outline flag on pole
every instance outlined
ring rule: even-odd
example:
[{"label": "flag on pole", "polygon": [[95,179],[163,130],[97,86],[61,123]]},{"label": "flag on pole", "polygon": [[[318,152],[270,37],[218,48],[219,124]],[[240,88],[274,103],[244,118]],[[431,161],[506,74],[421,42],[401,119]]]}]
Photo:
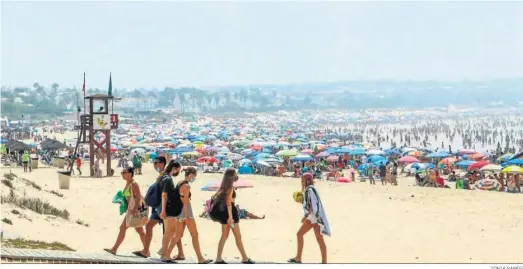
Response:
[{"label": "flag on pole", "polygon": [[112,96],[112,76],[110,72],[110,77],[108,91],[108,95],[111,96]]},{"label": "flag on pole", "polygon": [[85,73],[84,71],[83,85],[82,89],[84,97],[85,97],[85,88],[86,84],[85,79]]}]

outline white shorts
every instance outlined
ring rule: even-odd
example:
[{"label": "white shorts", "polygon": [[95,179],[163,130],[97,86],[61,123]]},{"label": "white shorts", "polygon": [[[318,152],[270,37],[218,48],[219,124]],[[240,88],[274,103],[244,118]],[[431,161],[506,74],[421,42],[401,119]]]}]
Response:
[{"label": "white shorts", "polygon": [[314,214],[309,214],[307,217],[307,221],[308,219],[311,223],[312,224],[317,224],[318,222],[318,220]]}]

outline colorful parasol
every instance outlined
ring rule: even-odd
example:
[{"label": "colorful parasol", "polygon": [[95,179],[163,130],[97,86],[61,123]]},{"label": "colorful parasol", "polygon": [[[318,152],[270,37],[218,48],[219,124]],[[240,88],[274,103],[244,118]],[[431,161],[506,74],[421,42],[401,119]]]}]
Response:
[{"label": "colorful parasol", "polygon": [[[208,183],[201,187],[201,190],[204,191],[217,191],[220,187],[222,182],[221,178],[220,180],[215,180]],[[252,184],[244,180],[238,180],[234,182],[233,187],[236,188],[240,189],[243,188],[252,188],[253,186]]]},{"label": "colorful parasol", "polygon": [[504,173],[508,173],[523,174],[523,168],[518,166],[513,165],[505,168],[500,172]]},{"label": "colorful parasol", "polygon": [[487,164],[489,165],[484,166],[479,170],[482,171],[491,171],[498,172],[502,170],[502,167],[499,165],[491,164]]},{"label": "colorful parasol", "polygon": [[474,189],[478,190],[493,191],[500,191],[502,188],[502,186],[498,181],[490,179],[486,178],[488,179],[484,179],[477,181],[474,185]]},{"label": "colorful parasol", "polygon": [[411,163],[420,162],[417,158],[410,156],[405,156],[401,158],[397,161],[400,163]]}]

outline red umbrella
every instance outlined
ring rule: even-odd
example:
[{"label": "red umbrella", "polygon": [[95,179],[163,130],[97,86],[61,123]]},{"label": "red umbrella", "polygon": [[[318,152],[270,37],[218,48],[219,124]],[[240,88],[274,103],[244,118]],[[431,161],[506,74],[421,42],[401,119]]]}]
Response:
[{"label": "red umbrella", "polygon": [[469,154],[468,159],[471,160],[478,161],[484,159],[486,156],[484,154],[480,153],[475,153],[470,155]]},{"label": "red umbrella", "polygon": [[453,157],[448,157],[444,159],[439,162],[440,164],[449,165],[450,165],[458,161],[458,159]]},{"label": "red umbrella", "polygon": [[417,158],[410,156],[405,156],[401,158],[397,161],[400,163],[411,163],[420,162]]},{"label": "red umbrella", "polygon": [[468,167],[467,170],[471,171],[474,170],[478,170],[487,165],[490,164],[489,162],[485,161],[479,161],[477,162],[476,162]]}]

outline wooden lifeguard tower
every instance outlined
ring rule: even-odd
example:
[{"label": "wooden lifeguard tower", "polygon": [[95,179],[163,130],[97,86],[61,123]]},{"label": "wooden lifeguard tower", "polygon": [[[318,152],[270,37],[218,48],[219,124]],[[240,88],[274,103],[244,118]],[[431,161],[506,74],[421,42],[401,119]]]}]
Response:
[{"label": "wooden lifeguard tower", "polygon": [[[113,101],[118,99],[110,95],[98,94],[93,95],[84,97],[84,99],[88,101],[88,113],[80,116],[80,125],[74,128],[79,130],[77,145],[75,151],[75,155],[79,145],[89,143],[90,174],[91,178],[95,176],[94,168],[95,162],[95,158],[104,158],[106,166],[106,176],[112,176],[111,157],[111,129],[118,129],[118,114],[113,114]],[[103,134],[102,141],[97,141],[95,137],[99,133]]]}]

